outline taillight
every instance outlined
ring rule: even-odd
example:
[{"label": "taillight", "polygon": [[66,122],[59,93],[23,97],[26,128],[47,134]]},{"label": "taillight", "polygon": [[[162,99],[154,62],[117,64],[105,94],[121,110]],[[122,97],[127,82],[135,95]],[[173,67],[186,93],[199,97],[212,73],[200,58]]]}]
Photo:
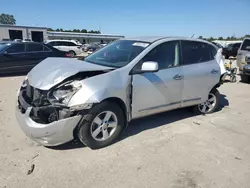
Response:
[{"label": "taillight", "polygon": [[66,58],[67,57],[71,57],[72,56],[68,53],[65,53]]}]

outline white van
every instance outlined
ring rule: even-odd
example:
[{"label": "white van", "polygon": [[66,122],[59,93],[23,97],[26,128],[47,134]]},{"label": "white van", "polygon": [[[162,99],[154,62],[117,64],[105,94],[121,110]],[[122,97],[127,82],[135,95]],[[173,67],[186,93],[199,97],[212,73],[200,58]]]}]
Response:
[{"label": "white van", "polygon": [[59,50],[69,52],[69,53],[71,57],[75,57],[77,55],[81,54],[83,52],[81,48],[82,44],[80,42],[73,40],[47,40],[45,43],[54,47],[55,48],[57,48]]}]

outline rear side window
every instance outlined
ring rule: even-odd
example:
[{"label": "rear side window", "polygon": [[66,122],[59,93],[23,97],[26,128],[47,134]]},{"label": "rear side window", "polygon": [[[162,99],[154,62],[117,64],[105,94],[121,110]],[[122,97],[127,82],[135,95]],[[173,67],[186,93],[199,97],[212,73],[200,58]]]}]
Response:
[{"label": "rear side window", "polygon": [[77,45],[71,42],[63,42],[64,46],[77,46]]},{"label": "rear side window", "polygon": [[26,48],[26,52],[42,52],[43,50],[43,45],[35,43],[29,43],[31,44],[27,44]]},{"label": "rear side window", "polygon": [[216,54],[216,50],[213,46],[206,43],[194,41],[182,41],[181,43],[182,49],[183,63],[184,65],[195,64],[210,61],[214,59]]},{"label": "rear side window", "polygon": [[22,42],[22,44],[14,44],[6,50],[8,53],[23,53],[25,50],[25,46]]},{"label": "rear side window", "polygon": [[43,51],[47,52],[50,51],[52,50],[48,47],[44,45],[43,46]]},{"label": "rear side window", "polygon": [[248,50],[249,52],[250,48],[250,39],[245,39],[242,45],[241,50]]},{"label": "rear side window", "polygon": [[47,43],[48,45],[53,46],[57,46],[57,43],[55,41]]}]

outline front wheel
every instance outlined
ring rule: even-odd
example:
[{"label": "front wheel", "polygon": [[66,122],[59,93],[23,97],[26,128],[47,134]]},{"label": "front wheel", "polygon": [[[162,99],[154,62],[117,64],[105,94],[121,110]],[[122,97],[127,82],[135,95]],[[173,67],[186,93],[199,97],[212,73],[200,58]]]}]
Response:
[{"label": "front wheel", "polygon": [[194,107],[195,112],[198,114],[208,114],[212,113],[218,109],[220,102],[219,103],[220,99],[220,94],[218,90],[216,89],[212,89],[214,90],[211,90],[208,96],[208,99],[204,102]]},{"label": "front wheel", "polygon": [[97,149],[105,147],[110,145],[116,141],[116,140],[120,135],[125,126],[125,118],[124,114],[122,110],[116,103],[105,101],[105,102],[98,104],[91,109],[90,110],[83,118],[78,128],[78,137],[81,142],[92,149]]}]

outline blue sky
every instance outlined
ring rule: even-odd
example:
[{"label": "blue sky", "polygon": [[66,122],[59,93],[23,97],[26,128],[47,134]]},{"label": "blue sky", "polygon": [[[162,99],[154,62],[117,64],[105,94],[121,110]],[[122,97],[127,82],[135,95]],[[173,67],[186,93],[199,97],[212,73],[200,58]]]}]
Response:
[{"label": "blue sky", "polygon": [[64,0],[1,0],[0,13],[14,14],[18,25],[34,25],[49,27],[53,28],[98,30],[100,27],[102,33],[111,34],[119,34],[127,36],[157,35],[186,36],[190,36],[195,33],[197,37],[201,35],[206,37],[233,36],[231,35],[240,36],[250,33],[250,0],[72,0],[68,1]]}]

